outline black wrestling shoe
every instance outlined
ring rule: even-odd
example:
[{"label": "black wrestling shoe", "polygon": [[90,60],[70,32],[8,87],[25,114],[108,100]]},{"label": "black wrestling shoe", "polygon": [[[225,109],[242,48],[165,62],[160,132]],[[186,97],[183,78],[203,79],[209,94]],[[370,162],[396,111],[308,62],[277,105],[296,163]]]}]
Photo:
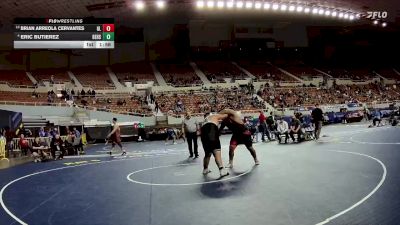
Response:
[{"label": "black wrestling shoe", "polygon": [[126,151],[122,151],[124,152],[120,155],[122,156],[125,156],[127,154]]}]

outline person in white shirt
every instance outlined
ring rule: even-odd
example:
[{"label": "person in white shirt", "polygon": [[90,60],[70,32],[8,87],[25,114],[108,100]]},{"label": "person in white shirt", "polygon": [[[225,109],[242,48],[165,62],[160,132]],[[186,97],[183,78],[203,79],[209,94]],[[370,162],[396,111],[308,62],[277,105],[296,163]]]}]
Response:
[{"label": "person in white shirt", "polygon": [[[184,119],[182,123],[182,130],[188,141],[189,155],[190,153],[189,158],[193,157],[198,158],[199,156],[198,151],[197,136],[197,132],[199,129],[199,125],[196,119],[197,118],[192,117],[190,112],[186,112],[185,118]],[[194,151],[194,156],[193,153],[192,145],[193,143]]]},{"label": "person in white shirt", "polygon": [[285,136],[285,144],[286,144],[289,137],[288,133],[289,131],[288,123],[281,118],[278,122],[277,131],[277,138],[279,143],[281,143],[281,138],[280,136],[284,134]]}]

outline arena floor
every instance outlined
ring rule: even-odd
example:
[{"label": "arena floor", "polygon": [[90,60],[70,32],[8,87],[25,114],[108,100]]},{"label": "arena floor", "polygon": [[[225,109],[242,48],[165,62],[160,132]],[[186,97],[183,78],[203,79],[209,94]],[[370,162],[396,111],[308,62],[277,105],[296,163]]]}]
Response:
[{"label": "arena floor", "polygon": [[[236,150],[235,166],[230,175],[222,179],[218,179],[218,171],[213,160],[211,163],[212,172],[207,178],[202,175],[202,159],[188,160],[186,144],[166,145],[162,142],[124,143],[128,150],[128,156],[124,157],[117,156],[111,157],[105,154],[109,146],[97,145],[88,149],[85,157],[36,164],[32,163],[0,171],[0,201],[2,208],[0,212],[0,224],[115,225],[182,225],[223,225],[264,224],[283,225],[336,224],[345,225],[400,224],[400,129],[395,127],[366,128],[366,123],[328,126],[323,128],[323,137],[318,142],[312,141],[299,144],[279,145],[275,142],[267,143],[259,143],[255,145],[261,164],[256,166],[247,150],[242,146]],[[227,163],[229,135],[222,136],[224,163]]]}]

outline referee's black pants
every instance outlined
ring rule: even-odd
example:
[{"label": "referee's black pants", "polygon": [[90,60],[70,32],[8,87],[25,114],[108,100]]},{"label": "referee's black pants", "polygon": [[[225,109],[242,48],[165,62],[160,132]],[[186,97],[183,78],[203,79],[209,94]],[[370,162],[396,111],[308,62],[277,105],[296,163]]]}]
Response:
[{"label": "referee's black pants", "polygon": [[193,144],[194,146],[194,155],[197,156],[198,156],[198,149],[197,136],[197,132],[186,132],[186,136],[188,144],[189,151],[190,155],[190,157],[193,157]]}]

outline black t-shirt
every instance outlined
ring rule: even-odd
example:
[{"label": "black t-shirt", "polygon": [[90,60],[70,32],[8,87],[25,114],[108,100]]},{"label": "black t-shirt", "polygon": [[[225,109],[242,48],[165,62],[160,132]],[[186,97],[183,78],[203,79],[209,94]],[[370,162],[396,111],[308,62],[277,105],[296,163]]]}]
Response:
[{"label": "black t-shirt", "polygon": [[[35,140],[32,144],[32,147],[37,147],[37,148],[42,146],[41,143],[36,143]],[[38,154],[38,149],[32,148],[32,152],[37,152]]]},{"label": "black t-shirt", "polygon": [[300,125],[300,120],[296,119],[292,119],[291,126],[295,126],[294,127],[296,130]]},{"label": "black t-shirt", "polygon": [[273,116],[269,116],[266,121],[268,125],[274,125],[275,123]]},{"label": "black t-shirt", "polygon": [[312,115],[311,113],[314,122],[321,121],[323,121],[323,113],[321,109],[320,108],[316,108],[312,111]]}]

